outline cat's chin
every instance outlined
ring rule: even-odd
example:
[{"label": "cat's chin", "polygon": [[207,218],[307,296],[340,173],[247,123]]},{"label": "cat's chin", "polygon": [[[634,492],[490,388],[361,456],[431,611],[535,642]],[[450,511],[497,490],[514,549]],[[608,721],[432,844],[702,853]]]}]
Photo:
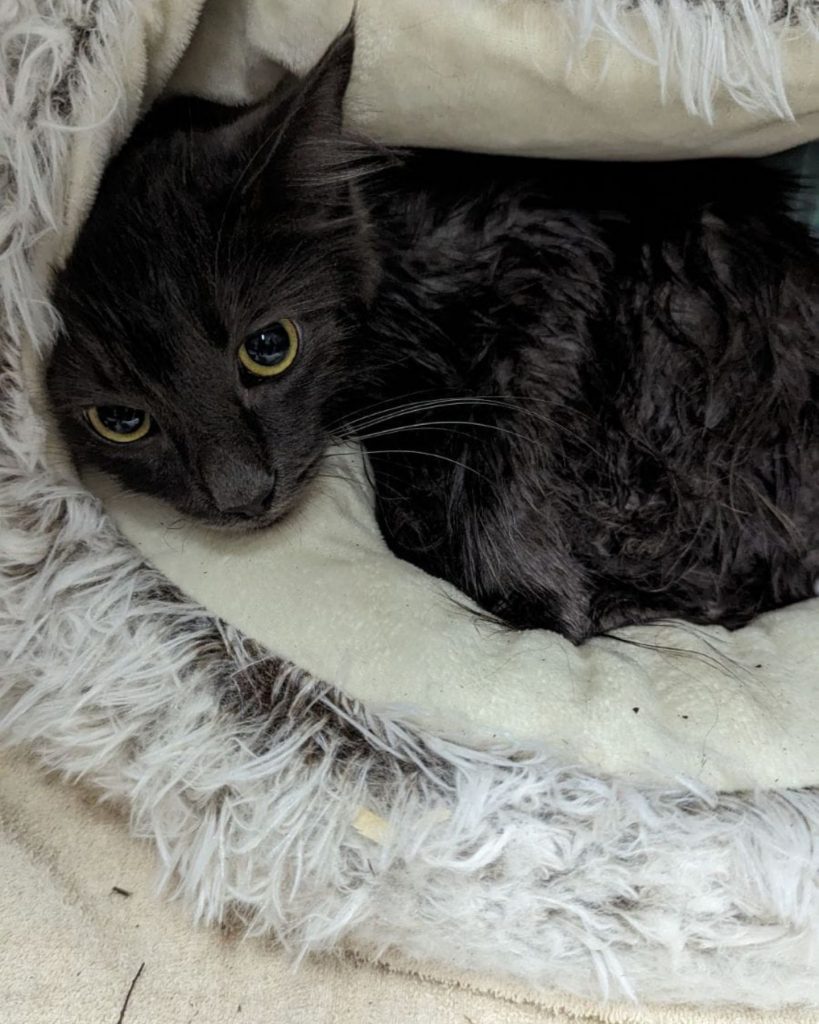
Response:
[{"label": "cat's chin", "polygon": [[289,510],[277,510],[277,511],[255,517],[246,517],[232,516],[218,517],[202,516],[194,517],[200,524],[216,531],[228,533],[255,533],[272,527],[286,516]]},{"label": "cat's chin", "polygon": [[256,533],[270,528],[292,515],[302,504],[306,498],[309,487],[303,487],[288,500],[281,501],[265,512],[253,516],[206,513],[187,513],[195,520],[209,529],[227,533]]}]

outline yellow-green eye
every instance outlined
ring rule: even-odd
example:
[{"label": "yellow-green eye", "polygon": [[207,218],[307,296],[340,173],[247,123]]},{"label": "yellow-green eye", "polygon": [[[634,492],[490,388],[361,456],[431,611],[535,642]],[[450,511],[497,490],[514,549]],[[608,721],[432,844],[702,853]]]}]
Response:
[{"label": "yellow-green eye", "polygon": [[120,406],[91,406],[86,409],[86,416],[93,429],[104,439],[118,443],[131,443],[141,439],[147,435],[151,427],[150,415],[146,411]]},{"label": "yellow-green eye", "polygon": [[283,319],[249,335],[242,344],[238,352],[240,362],[247,371],[256,377],[272,377],[285,372],[295,360],[299,346],[299,335],[298,328],[292,320]]}]

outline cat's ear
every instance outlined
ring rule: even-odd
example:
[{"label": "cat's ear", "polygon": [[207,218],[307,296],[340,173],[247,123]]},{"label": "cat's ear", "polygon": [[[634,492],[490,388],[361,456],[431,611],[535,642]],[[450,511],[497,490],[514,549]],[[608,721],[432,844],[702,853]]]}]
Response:
[{"label": "cat's ear", "polygon": [[282,107],[287,122],[282,126],[286,135],[291,127],[301,137],[320,136],[327,138],[339,135],[342,129],[344,98],[352,72],[355,48],[355,31],[354,20],[352,16],[346,27],[330,45],[318,62],[308,74],[296,84],[291,95],[283,98]]},{"label": "cat's ear", "polygon": [[291,187],[313,189],[313,200],[320,200],[323,192],[339,181],[344,147],[342,143],[343,103],[352,70],[355,45],[354,23],[352,19],[306,76],[291,82],[271,97],[224,127],[219,142],[226,152],[243,154],[240,187],[240,192],[246,197],[260,187],[274,183],[278,189]]}]

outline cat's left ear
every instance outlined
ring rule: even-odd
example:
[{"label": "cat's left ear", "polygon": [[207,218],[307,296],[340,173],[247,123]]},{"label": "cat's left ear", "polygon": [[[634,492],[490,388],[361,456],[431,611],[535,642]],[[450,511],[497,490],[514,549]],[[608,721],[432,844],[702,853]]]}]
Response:
[{"label": "cat's left ear", "polygon": [[331,44],[310,72],[295,85],[291,95],[282,97],[281,108],[286,117],[282,127],[286,135],[291,128],[302,137],[317,136],[332,137],[341,133],[343,120],[343,102],[352,72],[355,49],[355,33],[354,16],[346,26]]},{"label": "cat's left ear", "polygon": [[347,26],[328,48],[318,62],[304,78],[296,80],[235,123],[232,130],[244,134],[243,145],[246,155],[241,191],[246,195],[273,177],[278,187],[290,185],[313,189],[313,200],[321,199],[322,184],[328,185],[339,179],[340,146],[334,144],[340,141],[343,123],[343,102],[352,71],[355,46],[354,22],[352,18]]}]

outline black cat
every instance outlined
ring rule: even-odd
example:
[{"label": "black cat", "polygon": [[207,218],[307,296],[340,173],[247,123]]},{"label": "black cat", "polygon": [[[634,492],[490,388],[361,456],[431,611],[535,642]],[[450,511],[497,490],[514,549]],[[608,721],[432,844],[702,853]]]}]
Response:
[{"label": "black cat", "polygon": [[340,117],[354,49],[349,29],[305,80],[254,109],[237,111],[193,101],[173,100],[153,110],[109,167],[71,259],[56,280],[55,303],[65,323],[47,372],[51,400],[74,457],[212,524],[248,528],[267,525],[291,509],[334,440],[360,439],[368,452],[383,535],[395,553],[456,586],[512,626],[555,628],[575,641],[625,623],[670,616],[737,627],[757,612],[810,596],[819,564],[819,256],[805,229],[787,216],[788,182],[772,170],[741,160],[667,165],[577,164],[436,152],[393,154],[345,136]]}]

